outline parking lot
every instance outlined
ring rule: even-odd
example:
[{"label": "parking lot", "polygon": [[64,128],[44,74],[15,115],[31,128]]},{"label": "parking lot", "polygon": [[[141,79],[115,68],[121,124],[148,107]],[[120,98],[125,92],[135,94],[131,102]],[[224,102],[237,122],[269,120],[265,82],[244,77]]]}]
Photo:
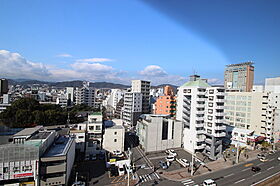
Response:
[{"label": "parking lot", "polygon": [[[157,169],[161,169],[159,165],[160,160],[161,161],[166,162],[166,158],[168,155],[164,150],[163,152],[151,153],[147,155],[147,156],[152,163],[154,164]],[[191,162],[191,154],[187,152],[182,149],[174,149],[177,154],[176,159],[178,159],[183,158],[188,160],[188,162]],[[172,171],[184,168],[184,167],[175,160],[171,162],[169,167],[164,171]],[[184,169],[188,170],[188,167],[187,167]]]}]

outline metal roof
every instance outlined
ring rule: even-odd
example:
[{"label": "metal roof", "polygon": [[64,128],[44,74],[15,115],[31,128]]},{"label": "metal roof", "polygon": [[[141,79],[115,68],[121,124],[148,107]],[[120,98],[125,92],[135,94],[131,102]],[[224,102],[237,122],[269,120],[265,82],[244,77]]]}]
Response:
[{"label": "metal roof", "polygon": [[21,136],[30,136],[31,135],[43,127],[44,126],[35,126],[37,127],[30,128],[26,128],[19,132],[15,134],[14,133],[14,137]]}]

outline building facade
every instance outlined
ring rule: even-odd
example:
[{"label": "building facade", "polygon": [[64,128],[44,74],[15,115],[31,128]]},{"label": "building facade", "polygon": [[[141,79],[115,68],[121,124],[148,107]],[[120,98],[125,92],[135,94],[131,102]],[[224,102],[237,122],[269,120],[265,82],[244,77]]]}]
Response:
[{"label": "building facade", "polygon": [[252,62],[247,62],[243,63],[227,65],[225,70],[224,77],[224,85],[226,89],[234,91],[248,92],[252,91],[252,89],[254,81],[254,67]]},{"label": "building facade", "polygon": [[142,93],[138,92],[125,92],[124,97],[124,104],[122,118],[123,116],[123,121],[125,125],[135,126],[139,117],[142,113]]},{"label": "building facade", "polygon": [[[211,87],[205,79],[200,79],[201,76],[195,75],[190,77],[190,81],[178,88],[177,103],[176,119],[182,121],[184,126],[183,133],[183,145],[185,150],[194,153],[198,151],[203,152],[210,158],[214,160],[221,157],[222,139],[226,135],[223,121],[224,113],[223,107],[224,107],[224,87]],[[207,146],[205,141],[207,138]]]},{"label": "building facade", "polygon": [[8,80],[6,79],[0,79],[0,96],[4,95],[2,94],[7,94],[8,92]]},{"label": "building facade", "polygon": [[164,86],[164,95],[158,97],[155,103],[155,108],[154,113],[157,114],[170,115],[171,117],[175,117],[176,113],[176,97],[174,96],[174,92],[172,88],[170,86],[166,86],[165,88]]},{"label": "building facade", "polygon": [[150,81],[138,80],[132,80],[131,92],[140,93],[142,94],[142,113],[145,114],[149,114],[151,112],[150,99],[150,87],[151,89]]},{"label": "building facade", "polygon": [[181,121],[178,121],[170,118],[170,116],[166,115],[159,115],[145,114],[141,116],[141,118],[137,123],[137,135],[139,138],[139,142],[142,148],[145,152],[152,152],[161,151],[172,148],[180,148],[182,144],[182,132],[183,126]]},{"label": "building facade", "polygon": [[90,106],[90,107],[94,107],[96,106],[95,103],[95,89],[89,86],[89,82],[85,82],[83,86],[84,87],[79,88],[76,88],[75,95],[76,93],[76,105],[84,104]]}]

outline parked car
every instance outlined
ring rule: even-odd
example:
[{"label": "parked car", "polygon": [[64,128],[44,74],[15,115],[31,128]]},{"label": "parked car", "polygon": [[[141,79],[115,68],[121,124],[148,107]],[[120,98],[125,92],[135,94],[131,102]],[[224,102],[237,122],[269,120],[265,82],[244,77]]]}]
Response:
[{"label": "parked car", "polygon": [[120,177],[121,176],[125,174],[125,170],[124,167],[119,167],[118,172]]},{"label": "parked car", "polygon": [[110,176],[113,177],[118,176],[118,167],[117,167],[114,165],[113,164],[110,168]]},{"label": "parked car", "polygon": [[166,153],[170,155],[177,156],[177,153],[172,149],[168,149],[167,151],[166,149]]},{"label": "parked car", "polygon": [[260,161],[265,162],[269,160],[265,158],[260,158]]},{"label": "parked car", "polygon": [[263,154],[257,154],[257,157],[258,159],[265,158],[265,155]]},{"label": "parked car", "polygon": [[261,170],[260,167],[254,166],[256,167],[252,167],[251,169],[253,172],[257,172]]},{"label": "parked car", "polygon": [[118,150],[114,150],[113,153],[114,155],[118,156],[122,156],[124,154],[122,152]]},{"label": "parked car", "polygon": [[204,180],[203,185],[204,186],[216,186],[217,185],[215,181],[211,179],[206,179],[208,180]]},{"label": "parked car", "polygon": [[86,185],[85,182],[79,181],[75,182],[71,185],[74,186],[85,186]]},{"label": "parked car", "polygon": [[268,154],[273,154],[277,151],[274,150],[271,150],[271,152],[270,150]]},{"label": "parked car", "polygon": [[183,167],[187,167],[191,165],[190,164],[186,159],[182,158],[180,159],[178,159],[178,161]]},{"label": "parked car", "polygon": [[90,160],[97,160],[97,159],[96,155],[90,155]]},{"label": "parked car", "polygon": [[169,155],[166,157],[166,161],[171,162],[175,160],[175,157],[171,155]]},{"label": "parked car", "polygon": [[160,161],[159,164],[162,169],[167,169],[168,167],[166,163],[162,161]]}]

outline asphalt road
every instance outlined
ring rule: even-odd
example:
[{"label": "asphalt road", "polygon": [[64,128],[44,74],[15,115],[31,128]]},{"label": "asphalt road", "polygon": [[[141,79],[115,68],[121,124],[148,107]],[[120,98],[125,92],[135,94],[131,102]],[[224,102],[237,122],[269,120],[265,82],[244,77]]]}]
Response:
[{"label": "asphalt road", "polygon": [[[216,182],[218,186],[227,185],[251,185],[257,183],[262,180],[278,172],[280,172],[280,162],[277,158],[280,156],[280,152],[276,152],[275,154],[269,155],[267,157],[268,161],[266,162],[262,162],[258,159],[251,161],[225,169],[218,171],[205,175],[194,177],[192,180],[195,182],[192,184],[201,184],[205,179],[209,179],[210,178],[216,181]],[[261,170],[260,171],[255,173],[251,169],[252,166],[257,166],[261,168]]]}]

